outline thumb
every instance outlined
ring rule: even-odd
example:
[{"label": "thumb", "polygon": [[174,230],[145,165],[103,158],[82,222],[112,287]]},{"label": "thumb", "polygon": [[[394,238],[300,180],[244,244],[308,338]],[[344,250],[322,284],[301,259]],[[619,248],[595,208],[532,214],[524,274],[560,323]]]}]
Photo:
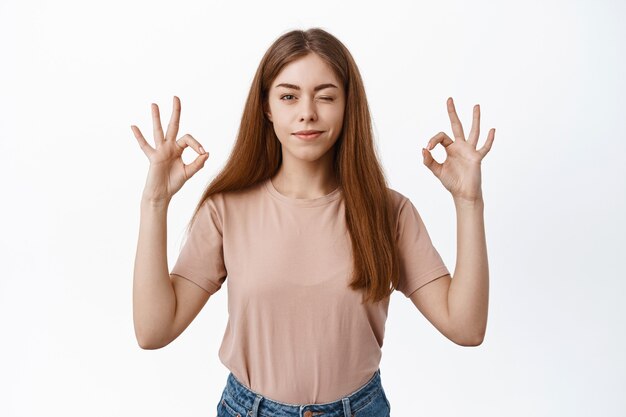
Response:
[{"label": "thumb", "polygon": [[442,164],[438,163],[432,156],[429,150],[425,148],[422,148],[423,162],[425,166],[429,169],[438,177],[441,170]]},{"label": "thumb", "polygon": [[186,172],[188,173],[189,177],[190,178],[201,169],[204,165],[209,156],[208,152],[205,153],[200,155],[194,160],[194,161],[187,165],[186,166]]}]

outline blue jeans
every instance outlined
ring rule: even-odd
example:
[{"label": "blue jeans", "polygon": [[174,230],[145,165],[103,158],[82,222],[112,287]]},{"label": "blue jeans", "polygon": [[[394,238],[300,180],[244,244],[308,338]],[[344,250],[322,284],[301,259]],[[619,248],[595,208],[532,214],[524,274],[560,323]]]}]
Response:
[{"label": "blue jeans", "polygon": [[240,382],[230,373],[225,387],[217,407],[217,417],[351,417],[389,417],[391,408],[381,383],[380,368],[373,375],[368,382],[350,394],[333,402],[318,404],[286,404],[266,398],[260,394],[250,390]]}]

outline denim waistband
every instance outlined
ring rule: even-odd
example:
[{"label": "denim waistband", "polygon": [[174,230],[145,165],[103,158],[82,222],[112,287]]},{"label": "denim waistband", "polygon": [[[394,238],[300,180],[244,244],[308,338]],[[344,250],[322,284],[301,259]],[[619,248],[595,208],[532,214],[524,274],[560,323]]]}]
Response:
[{"label": "denim waistband", "polygon": [[256,392],[249,389],[236,378],[231,372],[228,376],[224,392],[247,410],[251,410],[246,417],[261,417],[261,415],[275,415],[299,417],[313,417],[317,416],[324,417],[351,417],[353,412],[369,402],[374,395],[378,394],[381,387],[380,369],[377,369],[370,379],[358,389],[342,398],[332,402],[315,404],[289,404],[270,399]]}]

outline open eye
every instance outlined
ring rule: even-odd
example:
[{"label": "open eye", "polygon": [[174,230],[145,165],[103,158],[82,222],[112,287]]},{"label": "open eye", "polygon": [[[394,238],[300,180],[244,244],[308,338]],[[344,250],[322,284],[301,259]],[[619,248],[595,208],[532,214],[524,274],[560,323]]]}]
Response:
[{"label": "open eye", "polygon": [[280,97],[281,101],[282,100],[286,97],[294,97],[294,96],[290,94],[287,94]]}]

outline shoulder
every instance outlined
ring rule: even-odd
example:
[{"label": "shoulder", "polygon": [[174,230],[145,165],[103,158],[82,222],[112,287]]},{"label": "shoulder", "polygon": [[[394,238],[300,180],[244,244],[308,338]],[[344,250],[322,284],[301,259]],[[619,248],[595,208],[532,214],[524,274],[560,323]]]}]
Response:
[{"label": "shoulder", "polygon": [[395,213],[399,213],[405,204],[411,201],[405,195],[398,191],[392,188],[387,187],[390,198],[391,203]]},{"label": "shoulder", "polygon": [[420,212],[409,198],[402,193],[390,188],[388,188],[390,194],[393,211],[395,217],[396,229],[399,230],[408,226],[421,228],[423,223]]},{"label": "shoulder", "polygon": [[239,190],[230,190],[217,192],[209,195],[203,202],[204,209],[218,214],[221,219],[225,214],[239,211],[251,207],[257,203],[263,198],[264,194],[263,189],[265,183],[261,181]]},{"label": "shoulder", "polygon": [[215,195],[216,198],[226,203],[234,203],[247,202],[255,200],[261,198],[264,194],[266,180],[261,180],[252,184],[240,189],[224,191],[216,194]]}]

